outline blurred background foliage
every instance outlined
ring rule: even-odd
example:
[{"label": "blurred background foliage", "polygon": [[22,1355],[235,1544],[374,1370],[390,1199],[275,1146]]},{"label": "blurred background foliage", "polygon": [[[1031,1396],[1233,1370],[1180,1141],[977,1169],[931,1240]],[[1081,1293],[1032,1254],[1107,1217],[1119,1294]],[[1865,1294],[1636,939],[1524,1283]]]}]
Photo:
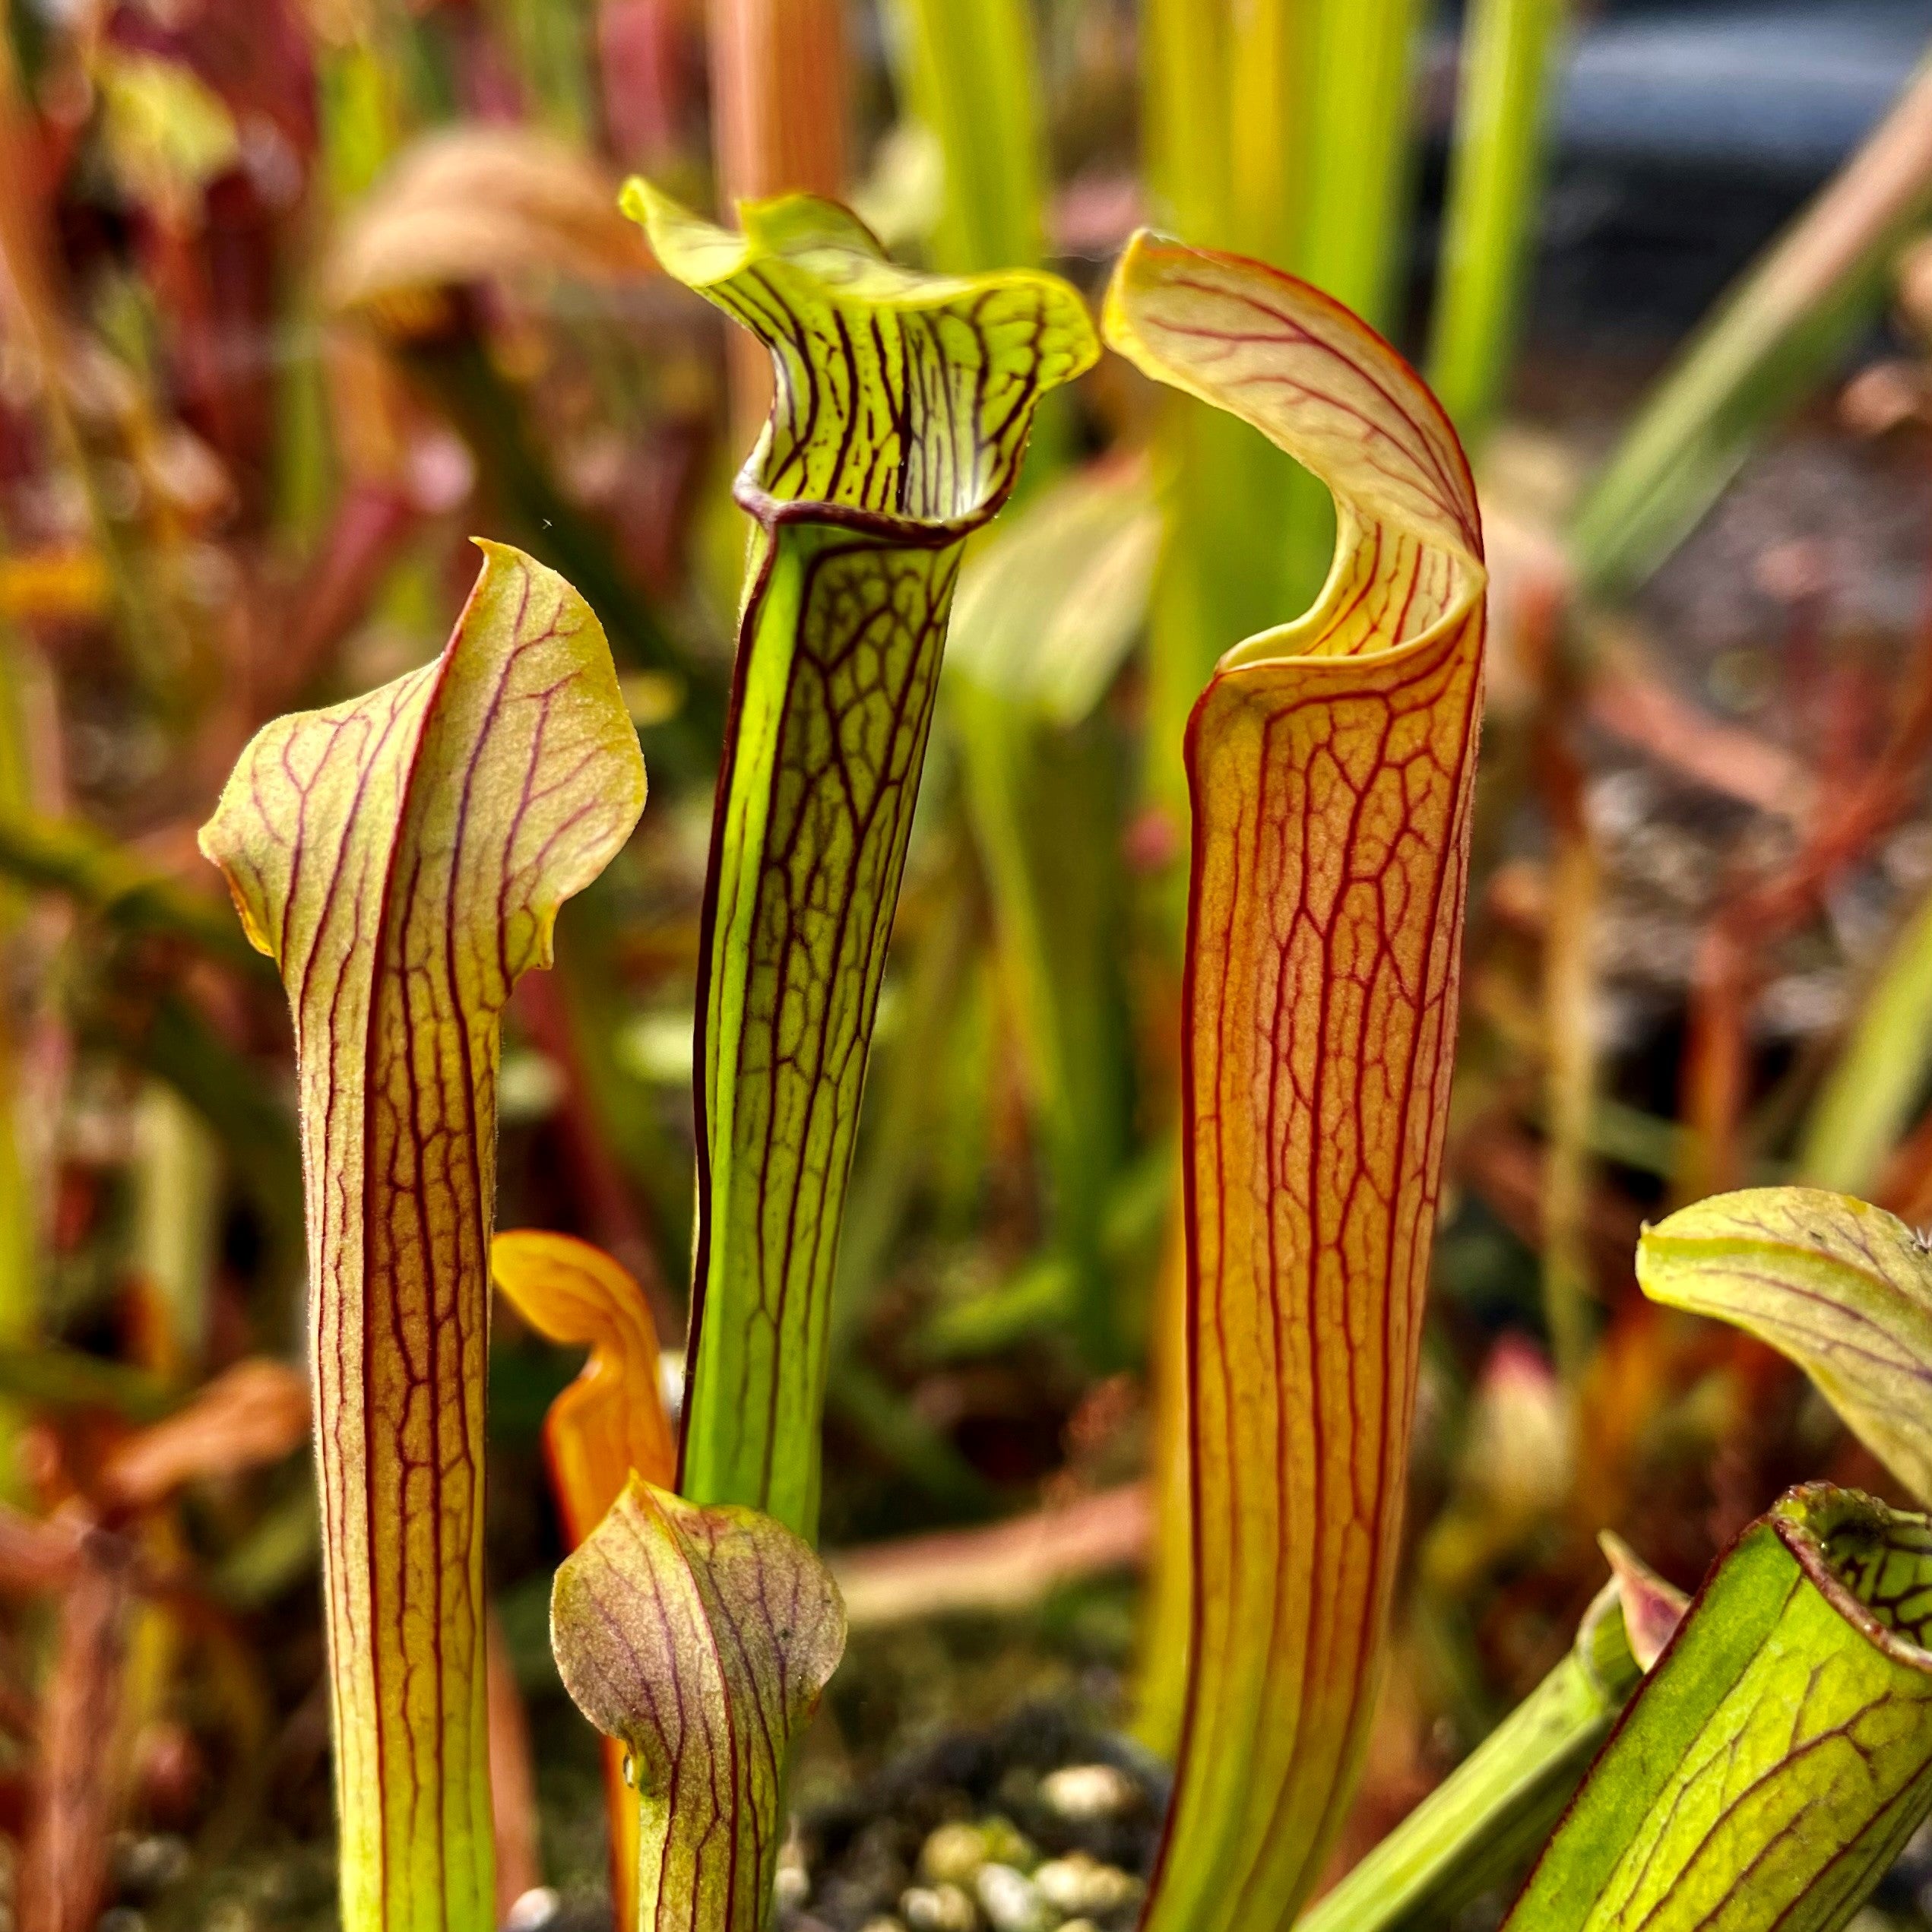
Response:
[{"label": "blurred background foliage", "polygon": [[[1093,290],[1138,221],[1256,254],[1315,280],[1386,331],[1436,383],[1476,461],[1495,573],[1495,644],[1443,1232],[1424,1373],[1409,1584],[1351,1858],[1421,1795],[1562,1652],[1601,1579],[1608,1528],[1688,1586],[1787,1481],[1886,1480],[1792,1370],[1739,1336],[1646,1304],[1631,1277],[1642,1217],[1747,1180],[1802,1179],[1932,1217],[1932,16],[1921,0],[0,0],[0,1862],[29,1921],[49,1844],[92,1844],[118,1927],[328,1922],[325,1706],[298,1382],[239,1409],[223,1377],[302,1347],[302,1233],[287,1022],[193,831],[248,736],[268,717],[396,675],[437,649],[473,567],[472,531],[522,543],[564,572],[604,620],[651,770],[642,828],[610,873],[565,913],[556,968],[521,987],[509,1017],[501,1221],[578,1232],[647,1284],[662,1332],[682,1334],[690,1242],[692,1002],[699,904],[745,531],[727,486],[762,416],[769,379],[660,274],[614,194],[638,170],[696,204],[805,187],[848,199],[903,258],[941,271],[1047,263]],[[803,1797],[1028,1696],[1171,1746],[1175,1566],[1149,1560],[1151,1499],[1170,1470],[1175,1112],[1186,714],[1215,658],[1306,603],[1326,564],[1325,499],[1231,419],[1157,396],[1116,360],[1044,415],[1020,493],[977,548],[960,598],[877,1037],[839,1270],[825,1539],[843,1559],[859,1626],[800,1779]],[[540,1712],[507,1894],[597,1917],[595,1742],[564,1711],[543,1641],[558,1548],[536,1432],[568,1355],[501,1313],[491,1371],[501,1699]],[[126,1459],[195,1419],[167,1484],[129,1486]],[[1932,1884],[1932,1852],[1883,1895],[1888,1924]]]}]

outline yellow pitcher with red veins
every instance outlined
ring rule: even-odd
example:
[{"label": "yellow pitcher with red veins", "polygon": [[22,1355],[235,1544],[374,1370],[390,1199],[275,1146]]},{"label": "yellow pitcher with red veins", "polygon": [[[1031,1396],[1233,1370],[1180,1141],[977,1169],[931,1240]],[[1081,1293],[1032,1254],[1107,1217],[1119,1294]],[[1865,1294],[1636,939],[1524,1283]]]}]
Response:
[{"label": "yellow pitcher with red veins", "polygon": [[1194,822],[1183,1031],[1193,1625],[1183,1737],[1166,1842],[1145,1922],[1154,1932],[1274,1932],[1310,1894],[1344,1814],[1362,1754],[1395,1576],[1455,1034],[1472,789],[1482,701],[1486,578],[1475,489],[1454,430],[1417,375],[1367,325],[1317,290],[1258,263],[1141,234],[1128,248],[1107,298],[1106,338],[1146,373],[1241,417],[1322,479],[1335,497],[1338,537],[1329,580],[1306,616],[1233,645],[1191,715],[1185,749]]},{"label": "yellow pitcher with red veins", "polygon": [[489,1932],[495,1918],[484,1672],[483,1464],[490,1234],[496,1193],[496,1089],[502,1013],[518,977],[547,963],[559,904],[594,879],[629,836],[645,803],[645,769],[600,626],[569,584],[519,551],[486,543],[483,571],[446,649],[429,664],[358,700],[270,723],[243,752],[201,844],[226,876],[249,936],[280,969],[293,1016],[302,1132],[324,1555],[345,1932]]}]

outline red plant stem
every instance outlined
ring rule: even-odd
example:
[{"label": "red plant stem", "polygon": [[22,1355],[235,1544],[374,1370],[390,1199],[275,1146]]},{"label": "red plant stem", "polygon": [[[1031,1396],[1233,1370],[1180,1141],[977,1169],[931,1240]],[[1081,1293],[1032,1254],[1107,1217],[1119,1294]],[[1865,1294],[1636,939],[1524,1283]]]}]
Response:
[{"label": "red plant stem", "polygon": [[788,191],[835,194],[844,181],[847,164],[847,39],[844,0],[711,0],[710,24],[717,162],[727,196],[767,196]]},{"label": "red plant stem", "polygon": [[491,1793],[496,1861],[496,1876],[497,1915],[499,1923],[508,1920],[512,1907],[541,1883],[537,1808],[531,1744],[527,1717],[499,1619],[493,1607],[486,1621],[486,1677]]},{"label": "red plant stem", "polygon": [[106,1883],[109,1842],[120,1783],[109,1757],[119,1713],[131,1587],[129,1547],[116,1535],[98,1532],[84,1543],[73,1583],[63,1599],[55,1664],[43,1704],[32,1813],[23,1859],[20,1907],[23,1932],[93,1932]]},{"label": "red plant stem", "polygon": [[1525,598],[1520,618],[1523,656],[1539,687],[1538,713],[1532,724],[1533,765],[1553,838],[1549,917],[1544,931],[1543,984],[1544,1076],[1549,1151],[1544,1168],[1541,1263],[1546,1313],[1555,1360],[1566,1382],[1573,1386],[1588,1365],[1592,1270],[1587,1244],[1591,1166],[1587,1136],[1596,1075],[1595,943],[1599,882],[1598,856],[1585,808],[1585,773],[1569,732],[1578,695],[1557,641],[1565,616],[1563,589],[1550,579]]},{"label": "red plant stem", "polygon": [[[1547,1151],[1500,1108],[1474,1120],[1457,1140],[1452,1160],[1455,1176],[1526,1247],[1539,1250],[1547,1243],[1547,1208],[1550,1190],[1547,1173]],[[1626,1280],[1644,1220],[1636,1207],[1600,1183],[1588,1196],[1582,1234],[1588,1245],[1592,1278]]]},{"label": "red plant stem", "polygon": [[622,163],[657,178],[683,159],[692,100],[702,81],[698,0],[605,0],[598,13],[599,66],[604,86],[604,117],[610,145]]},{"label": "red plant stem", "polygon": [[1690,1131],[1687,1158],[1674,1189],[1679,1200],[1693,1200],[1740,1185],[1744,1164],[1738,1138],[1749,1080],[1748,1020],[1770,944],[1812,918],[1833,885],[1913,808],[1921,765],[1932,745],[1932,612],[1921,622],[1906,679],[1905,698],[1887,746],[1865,778],[1833,802],[1829,793],[1801,850],[1783,869],[1743,891],[1719,911],[1702,936],[1695,961],[1681,1088],[1681,1116]]},{"label": "red plant stem", "polygon": [[1685,700],[1623,652],[1591,680],[1587,701],[1590,723],[1636,747],[1676,774],[1720,794],[1741,800],[1761,812],[1789,819],[1807,818],[1814,809],[1816,789],[1812,774],[1784,748],[1712,715]]},{"label": "red plant stem", "polygon": [[[709,25],[714,154],[723,203],[800,191],[836,198],[844,192],[847,176],[848,71],[845,0],[710,0]],[[760,343],[734,329],[728,341],[734,447],[749,448],[770,407],[773,376],[768,353]]]},{"label": "red plant stem", "polygon": [[1142,1562],[1151,1528],[1151,1502],[1146,1484],[1135,1481],[985,1528],[911,1537],[846,1551],[830,1558],[853,1627],[877,1626],[946,1612],[1009,1611],[1036,1601],[1050,1588],[1069,1579]]}]

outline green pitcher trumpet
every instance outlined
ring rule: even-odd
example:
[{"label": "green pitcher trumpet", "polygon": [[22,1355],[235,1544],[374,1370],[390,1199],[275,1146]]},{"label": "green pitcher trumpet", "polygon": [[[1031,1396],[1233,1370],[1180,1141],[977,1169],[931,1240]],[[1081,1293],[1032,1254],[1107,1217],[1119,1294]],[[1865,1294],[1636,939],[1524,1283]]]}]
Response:
[{"label": "green pitcher trumpet", "polygon": [[689,1395],[679,1489],[695,1501],[754,1506],[809,1538],[816,1528],[829,1296],[863,1080],[959,565],[967,539],[996,514],[1013,487],[1040,397],[1088,368],[1098,347],[1080,297],[1055,277],[1023,271],[958,278],[913,274],[889,263],[862,223],[835,204],[803,195],[743,205],[742,235],[717,230],[635,181],[626,195],[667,270],[753,332],[771,352],[776,386],[771,416],[736,486],[754,524],[704,908],[697,1012],[698,1224]]}]

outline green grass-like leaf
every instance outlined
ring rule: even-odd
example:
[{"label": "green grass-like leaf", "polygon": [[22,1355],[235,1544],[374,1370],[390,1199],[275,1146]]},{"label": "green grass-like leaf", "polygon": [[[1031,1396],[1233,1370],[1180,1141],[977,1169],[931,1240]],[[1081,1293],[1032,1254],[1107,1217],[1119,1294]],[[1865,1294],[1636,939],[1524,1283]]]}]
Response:
[{"label": "green grass-like leaf", "polygon": [[1626,594],[1640,587],[1697,524],[1734,476],[1759,439],[1838,369],[1883,303],[1889,271],[1898,251],[1932,209],[1932,63],[1922,62],[1889,112],[1839,173],[1738,280],[1654,388],[1579,505],[1569,534],[1570,553],[1579,583],[1594,594]]}]

